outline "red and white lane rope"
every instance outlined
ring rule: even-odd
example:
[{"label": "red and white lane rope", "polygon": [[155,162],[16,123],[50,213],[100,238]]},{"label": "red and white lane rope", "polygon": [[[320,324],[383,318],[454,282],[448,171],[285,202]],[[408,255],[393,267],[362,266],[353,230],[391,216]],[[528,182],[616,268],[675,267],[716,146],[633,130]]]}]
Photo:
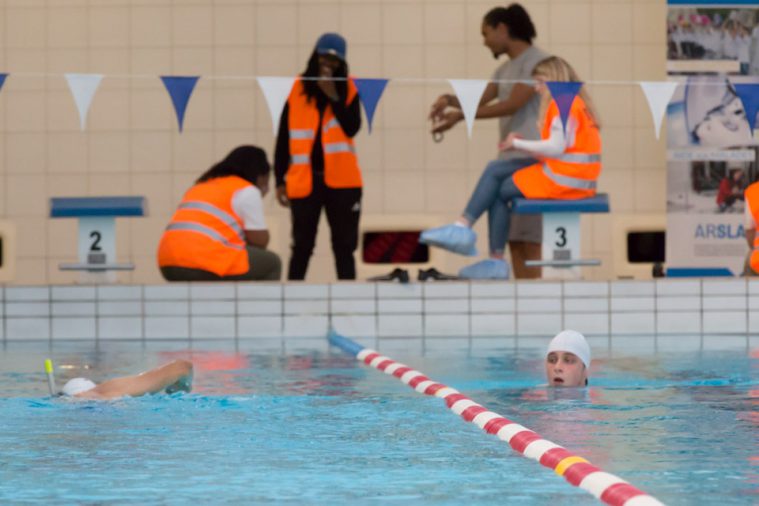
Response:
[{"label": "red and white lane rope", "polygon": [[441,398],[445,401],[448,408],[468,422],[473,423],[489,434],[493,434],[510,445],[514,450],[563,476],[568,482],[589,492],[606,504],[614,506],[644,506],[663,505],[660,501],[638,489],[626,481],[593,465],[587,460],[544,438],[527,428],[483,407],[455,389],[434,381],[422,373],[368,348],[364,348],[350,339],[331,333],[329,337],[331,343],[353,355],[360,361],[384,373],[395,377],[420,393]]}]

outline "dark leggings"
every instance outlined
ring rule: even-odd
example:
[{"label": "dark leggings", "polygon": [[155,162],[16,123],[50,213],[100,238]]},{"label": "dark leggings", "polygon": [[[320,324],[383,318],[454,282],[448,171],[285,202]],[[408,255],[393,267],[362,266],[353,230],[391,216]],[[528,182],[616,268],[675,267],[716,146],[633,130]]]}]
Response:
[{"label": "dark leggings", "polygon": [[362,188],[333,189],[326,186],[321,177],[315,175],[312,193],[308,197],[290,200],[292,219],[292,255],[289,263],[288,280],[304,280],[315,244],[318,225],[323,207],[325,210],[331,233],[331,241],[338,279],[351,280],[356,278],[354,253],[357,248]]},{"label": "dark leggings", "polygon": [[280,280],[282,264],[279,256],[274,253],[264,249],[252,246],[246,246],[250,265],[251,266],[248,272],[243,274],[230,276],[221,276],[209,271],[198,269],[171,266],[161,267],[161,272],[164,278],[168,281],[176,281],[180,282],[195,281],[235,281],[272,280],[276,281]]}]

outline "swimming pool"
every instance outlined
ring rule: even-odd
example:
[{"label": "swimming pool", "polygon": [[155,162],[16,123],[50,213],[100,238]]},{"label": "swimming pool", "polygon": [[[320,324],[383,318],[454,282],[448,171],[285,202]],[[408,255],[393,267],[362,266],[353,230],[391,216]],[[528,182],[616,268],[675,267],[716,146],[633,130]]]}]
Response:
[{"label": "swimming pool", "polygon": [[[182,343],[160,342],[56,342],[50,350],[46,342],[7,342],[0,352],[0,503],[51,501],[59,503],[181,503],[193,501],[234,503],[271,502],[320,504],[410,502],[414,504],[567,504],[599,504],[591,496],[450,413],[441,400],[418,395],[403,384],[313,340],[241,341]],[[669,504],[747,504],[756,496],[757,355],[745,338],[721,349],[703,346],[704,341],[724,342],[717,336],[657,340],[599,341],[592,342],[596,361],[590,389],[549,391],[541,387],[540,347],[530,339],[509,341],[453,339],[440,348],[409,352],[404,341],[385,342],[386,353],[463,392],[484,405],[540,433]],[[99,403],[76,403],[47,399],[41,361],[50,355],[57,363],[59,380],[84,374],[98,380],[151,367],[170,358],[190,355],[196,365],[195,393]]]}]

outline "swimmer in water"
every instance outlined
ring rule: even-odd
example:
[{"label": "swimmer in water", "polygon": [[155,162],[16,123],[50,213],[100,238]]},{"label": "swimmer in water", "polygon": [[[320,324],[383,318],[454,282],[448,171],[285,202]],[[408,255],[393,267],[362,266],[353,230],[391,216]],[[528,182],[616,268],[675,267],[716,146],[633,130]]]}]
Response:
[{"label": "swimmer in water", "polygon": [[589,346],[584,336],[575,330],[564,330],[555,336],[550,343],[546,352],[545,367],[548,385],[554,387],[579,387],[588,385],[588,371],[591,360],[591,354]]},{"label": "swimmer in water", "polygon": [[191,362],[184,360],[176,360],[145,372],[135,375],[116,378],[97,384],[87,378],[75,378],[68,381],[62,389],[61,395],[80,399],[99,400],[108,400],[123,397],[137,397],[147,394],[153,394],[164,391],[169,394],[180,391],[189,392],[192,386],[193,366]]}]

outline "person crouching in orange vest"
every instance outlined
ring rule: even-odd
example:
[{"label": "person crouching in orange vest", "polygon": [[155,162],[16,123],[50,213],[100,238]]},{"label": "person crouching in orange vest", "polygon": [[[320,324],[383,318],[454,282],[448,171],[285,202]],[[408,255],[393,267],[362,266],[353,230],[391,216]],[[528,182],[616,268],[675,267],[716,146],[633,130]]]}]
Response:
[{"label": "person crouching in orange vest", "polygon": [[759,221],[759,182],[754,182],[745,189],[745,215],[744,224],[745,236],[750,249],[743,275],[750,276],[759,276],[759,237],[756,232]]},{"label": "person crouching in orange vest", "polygon": [[280,280],[281,262],[279,256],[267,249],[269,234],[265,220],[262,200],[268,191],[270,167],[264,151],[256,146],[239,146],[203,174],[185,194],[159,242],[158,261],[162,276],[169,281]]},{"label": "person crouching in orange vest", "polygon": [[358,244],[358,233],[362,193],[362,180],[353,141],[361,125],[360,104],[356,86],[348,76],[345,39],[336,33],[326,33],[319,38],[305,71],[295,82],[281,116],[274,159],[278,202],[292,211],[292,255],[289,263],[288,280],[304,280],[313,250],[321,211],[325,209],[331,232],[331,239],[338,279],[356,279],[354,252]]},{"label": "person crouching in orange vest", "polygon": [[499,160],[490,163],[480,179],[465,213],[453,224],[423,231],[420,241],[466,255],[475,255],[476,235],[471,227],[485,210],[489,210],[491,223],[501,234],[491,245],[491,258],[484,260],[463,268],[459,273],[460,277],[472,279],[508,279],[508,267],[503,258],[503,252],[508,235],[512,200],[519,197],[531,199],[580,199],[595,196],[597,182],[601,169],[601,143],[598,116],[586,91],[582,88],[572,103],[565,129],[560,117],[558,107],[546,85],[547,81],[582,82],[577,74],[564,59],[554,56],[541,60],[532,70],[536,90],[541,96],[539,129],[542,140],[525,140],[512,132],[499,146],[502,150],[519,150],[540,161],[529,165],[520,162],[527,159]]}]

